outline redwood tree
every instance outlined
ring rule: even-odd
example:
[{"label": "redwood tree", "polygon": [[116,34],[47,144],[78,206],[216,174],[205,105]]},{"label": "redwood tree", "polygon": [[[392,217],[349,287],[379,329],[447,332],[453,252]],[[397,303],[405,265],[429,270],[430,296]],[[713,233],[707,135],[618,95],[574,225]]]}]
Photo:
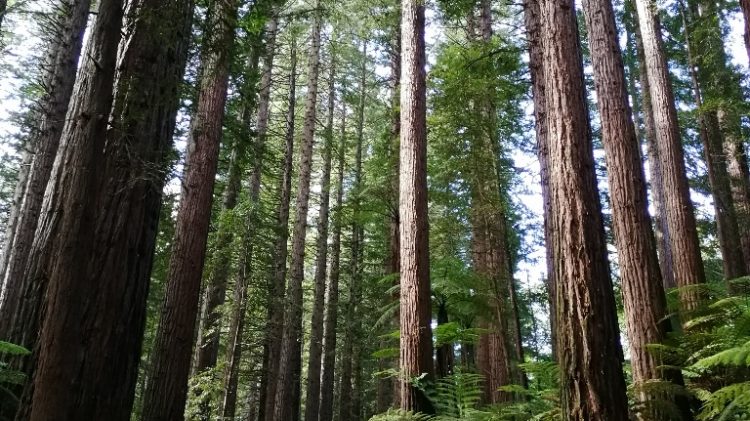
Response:
[{"label": "redwood tree", "polygon": [[150,421],[182,418],[185,404],[195,323],[198,310],[200,285],[205,256],[213,193],[227,92],[231,48],[234,40],[238,0],[222,0],[215,3],[209,13],[209,31],[201,53],[202,73],[196,111],[191,124],[184,178],[173,243],[173,248],[169,266],[166,292],[154,346],[151,371],[145,394],[143,418]]},{"label": "redwood tree", "polygon": [[432,413],[431,403],[422,390],[414,385],[412,381],[415,377],[423,377],[428,380],[433,376],[433,360],[431,326],[431,294],[430,290],[427,197],[426,80],[425,35],[425,6],[422,0],[402,0],[401,55],[402,60],[401,77],[401,125],[399,209],[400,262],[400,404],[403,409]]},{"label": "redwood tree", "polygon": [[548,129],[550,198],[553,216],[551,224],[555,263],[556,314],[558,362],[560,366],[563,415],[569,420],[628,420],[628,410],[622,366],[622,351],[619,339],[615,302],[606,253],[606,244],[598,191],[596,185],[592,144],[575,10],[573,1],[544,0],[542,4],[545,93]]}]

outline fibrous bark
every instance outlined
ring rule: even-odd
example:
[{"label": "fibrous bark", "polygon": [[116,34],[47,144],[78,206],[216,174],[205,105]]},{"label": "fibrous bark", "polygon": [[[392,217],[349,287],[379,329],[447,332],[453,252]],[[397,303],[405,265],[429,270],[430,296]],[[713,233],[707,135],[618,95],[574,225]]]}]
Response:
[{"label": "fibrous bark", "polygon": [[[677,118],[677,114],[661,34],[661,28],[656,11],[656,4],[650,0],[636,0],[640,28],[644,51],[644,58],[654,121],[655,135],[662,176],[667,223],[673,260],[673,270],[675,282],[678,287],[687,287],[705,282],[705,273],[700,252],[695,219],[685,170],[684,155]],[[700,297],[696,290],[683,288],[680,295],[683,308],[690,310],[697,306]]]},{"label": "fibrous bark", "polygon": [[[583,4],[590,45],[598,106],[602,127],[602,139],[605,149],[613,217],[613,225],[623,288],[623,294],[634,384],[638,387],[650,380],[663,378],[659,355],[648,349],[649,344],[661,343],[670,329],[669,320],[666,316],[666,301],[648,207],[648,201],[644,170],[641,159],[640,143],[637,137],[629,103],[623,60],[618,41],[614,10],[610,0],[584,0]],[[649,395],[638,393],[638,400],[650,399]]]},{"label": "fibrous bark", "polygon": [[552,211],[552,235],[555,258],[557,349],[561,374],[562,408],[564,417],[569,420],[628,420],[628,409],[624,378],[622,371],[622,355],[613,289],[608,266],[604,229],[594,167],[591,133],[586,99],[581,52],[574,3],[568,0],[542,0],[545,92],[548,129],[550,200]]},{"label": "fibrous bark", "polygon": [[208,36],[202,50],[202,73],[196,111],[191,124],[183,184],[175,231],[172,254],[169,265],[165,299],[162,308],[154,346],[152,364],[144,402],[143,419],[149,421],[182,419],[185,405],[192,346],[199,300],[202,270],[204,265],[213,194],[227,93],[229,71],[230,51],[234,38],[238,4],[237,0],[222,0],[216,2],[210,12]]},{"label": "fibrous bark", "polygon": [[433,360],[431,326],[431,297],[430,293],[427,197],[427,171],[425,43],[424,39],[425,21],[425,6],[422,0],[402,0],[402,39],[401,106],[400,184],[399,192],[400,250],[400,404],[402,409],[420,411],[428,413],[432,412],[432,406],[423,391],[413,385],[410,379],[421,376],[428,380],[433,376]]}]

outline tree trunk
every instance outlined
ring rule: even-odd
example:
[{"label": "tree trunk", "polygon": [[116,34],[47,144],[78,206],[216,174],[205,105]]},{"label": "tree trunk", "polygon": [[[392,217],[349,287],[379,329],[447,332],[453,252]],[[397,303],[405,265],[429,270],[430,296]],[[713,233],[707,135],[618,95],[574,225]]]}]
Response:
[{"label": "tree trunk", "polygon": [[275,15],[270,18],[265,30],[266,36],[265,51],[263,55],[263,73],[261,77],[258,107],[257,130],[257,153],[250,183],[250,197],[253,207],[246,220],[245,235],[243,242],[243,252],[240,260],[234,294],[234,302],[232,310],[229,333],[229,342],[227,348],[227,365],[224,382],[225,387],[222,413],[224,418],[233,419],[236,412],[237,391],[242,353],[242,338],[244,330],[244,320],[247,303],[247,284],[251,276],[254,247],[254,243],[257,238],[255,227],[258,222],[258,216],[255,210],[259,200],[261,185],[261,178],[263,167],[263,158],[270,114],[270,98],[272,83],[273,63],[275,52],[278,27],[278,19]]},{"label": "tree trunk", "polygon": [[209,36],[202,50],[202,76],[196,112],[192,120],[180,203],[164,301],[154,346],[152,368],[144,402],[143,419],[149,421],[182,419],[185,403],[190,365],[191,349],[199,303],[201,277],[204,264],[213,193],[227,92],[231,46],[234,39],[238,2],[234,0],[218,1],[209,13]]},{"label": "tree trunk", "polygon": [[320,207],[318,222],[318,232],[316,264],[314,283],[314,300],[311,318],[310,342],[309,346],[305,410],[305,421],[317,421],[320,404],[320,386],[321,362],[323,343],[323,325],[327,268],[329,211],[333,140],[333,123],[335,104],[335,54],[331,51],[331,57],[329,79],[328,113],[323,154],[323,174],[321,182]]},{"label": "tree trunk", "polygon": [[[640,143],[637,138],[630,108],[623,62],[612,3],[608,0],[584,0],[583,4],[591,51],[598,106],[602,127],[602,139],[604,144],[613,213],[613,225],[623,288],[623,295],[630,348],[633,379],[636,389],[647,381],[663,377],[660,367],[663,363],[654,352],[648,349],[649,344],[661,343],[670,329],[669,320],[666,316],[666,300],[648,206],[647,188],[641,158]],[[638,390],[639,400],[650,398]]]},{"label": "tree trunk", "polygon": [[[471,189],[474,263],[475,269],[488,282],[486,291],[492,310],[482,322],[484,326],[489,332],[480,340],[478,350],[477,368],[484,376],[485,402],[491,404],[510,399],[508,394],[500,392],[499,388],[513,383],[512,362],[515,351],[512,338],[511,321],[513,310],[510,298],[512,271],[509,258],[506,230],[506,220],[500,186],[495,142],[497,137],[496,107],[491,96],[479,104],[477,112],[481,114],[486,124],[477,131],[478,136],[472,140],[469,153],[472,182]],[[490,0],[480,0],[479,5],[479,42],[486,48],[491,48],[492,32],[492,14]]]},{"label": "tree trunk", "polygon": [[[684,155],[678,124],[674,98],[661,36],[661,26],[659,22],[655,3],[650,0],[636,0],[645,58],[646,71],[649,82],[649,92],[652,105],[656,141],[661,167],[664,192],[664,206],[666,210],[670,244],[673,260],[673,269],[675,282],[678,287],[684,287],[705,282],[705,273],[700,252],[693,206],[690,200],[688,183],[685,170]],[[682,308],[689,310],[696,307],[700,299],[698,292],[693,289],[683,289],[680,294]]]},{"label": "tree trunk", "polygon": [[[0,307],[0,337],[11,342],[27,345],[33,345],[22,340],[23,333],[13,329],[13,323],[22,300],[22,293],[28,286],[23,285],[25,271],[38,222],[46,187],[48,182],[66,120],[66,114],[75,82],[77,68],[90,7],[90,0],[61,0],[54,6],[58,11],[50,23],[49,43],[42,66],[44,71],[40,83],[45,92],[31,112],[36,125],[26,143],[24,157],[8,224],[5,248],[0,266],[3,287],[3,301]],[[25,326],[27,322],[20,319],[19,326]],[[0,19],[4,11],[0,10]]]},{"label": "tree trunk", "polygon": [[699,111],[699,135],[702,141],[714,205],[718,237],[722,258],[724,275],[727,280],[738,278],[747,274],[747,268],[745,264],[740,237],[737,215],[732,195],[730,180],[727,168],[727,162],[723,146],[723,137],[716,110],[704,108],[702,86],[710,86],[717,75],[708,72],[707,66],[696,59],[695,52],[692,47],[695,41],[700,41],[698,35],[689,30],[687,12],[684,7],[680,7],[685,35],[688,60],[695,104]]},{"label": "tree trunk", "polygon": [[750,0],[739,0],[740,6],[744,19],[744,32],[743,36],[745,43],[748,59],[750,59]]},{"label": "tree trunk", "polygon": [[[289,421],[293,409],[294,395],[299,388],[300,379],[295,374],[295,361],[301,355],[302,307],[303,296],[302,283],[304,276],[305,242],[309,201],[311,172],[314,138],[316,126],[317,96],[318,86],[320,39],[322,20],[321,14],[316,12],[312,29],[312,42],[309,54],[308,82],[302,143],[297,197],[295,205],[296,214],[292,238],[292,250],[287,291],[284,326],[279,366],[278,383],[274,405],[273,421]],[[319,0],[316,3],[316,8],[320,6]]]},{"label": "tree trunk", "polygon": [[149,13],[154,19],[134,19],[134,28],[122,45],[118,74],[115,79],[116,54],[122,20],[122,2],[102,0],[85,56],[89,58],[82,66],[48,187],[37,232],[48,233],[43,236],[37,235],[31,251],[28,278],[38,281],[36,293],[43,291],[41,285],[49,284],[39,348],[37,370],[31,387],[30,410],[20,414],[18,419],[129,419],[132,405],[145,318],[146,298],[165,178],[162,168],[173,132],[178,104],[178,87],[184,69],[192,10],[192,2],[144,1],[137,15]]},{"label": "tree trunk", "polygon": [[326,311],[324,323],[324,337],[321,382],[321,391],[318,421],[332,421],[334,405],[334,377],[337,337],[339,290],[343,209],[344,172],[346,141],[346,103],[342,101],[341,139],[338,151],[338,178],[335,208],[336,212],[333,221],[333,239],[331,247],[331,264],[327,296]]},{"label": "tree trunk", "polygon": [[288,250],[290,199],[291,201],[296,110],[296,80],[297,52],[296,41],[293,37],[290,49],[290,67],[288,101],[286,124],[284,158],[282,164],[283,171],[279,186],[280,196],[279,205],[277,211],[277,226],[278,234],[274,246],[274,257],[272,271],[268,288],[269,292],[267,320],[265,336],[263,368],[260,388],[259,411],[259,420],[272,421],[278,381],[279,359],[275,357],[279,355],[281,348],[281,336],[284,326],[284,315],[283,306]]},{"label": "tree trunk", "polygon": [[540,4],[540,0],[524,0],[524,19],[529,48],[529,65],[532,84],[532,94],[534,105],[535,128],[538,160],[539,160],[543,203],[543,212],[547,278],[546,283],[550,300],[550,324],[551,348],[553,359],[556,358],[556,330],[554,321],[555,303],[554,260],[552,242],[552,212],[550,200],[549,181],[549,150],[547,137],[548,133],[546,118],[546,92],[543,63],[542,35],[542,18]]},{"label": "tree trunk", "polygon": [[399,220],[400,224],[400,325],[401,329],[400,342],[400,403],[402,409],[431,413],[434,409],[423,391],[413,385],[412,379],[423,375],[428,382],[433,376],[433,361],[431,324],[431,298],[429,268],[429,250],[427,202],[426,114],[425,51],[424,33],[425,25],[425,3],[418,0],[402,0],[402,34],[401,113],[400,178]]},{"label": "tree trunk", "polygon": [[[664,288],[669,289],[676,287],[674,276],[672,252],[669,237],[669,231],[665,206],[661,164],[657,142],[650,93],[650,85],[647,72],[640,28],[638,22],[638,15],[634,3],[632,9],[633,16],[632,29],[635,41],[636,55],[638,62],[638,74],[641,90],[640,102],[644,129],[642,136],[645,140],[648,152],[650,183],[652,195],[652,200],[655,216],[654,231],[658,254],[660,270]],[[639,102],[634,88],[632,93],[634,105]]]},{"label": "tree trunk", "polygon": [[564,417],[569,420],[628,420],[628,411],[622,367],[622,356],[614,297],[607,259],[604,230],[594,168],[594,161],[575,9],[573,2],[545,0],[542,4],[544,20],[543,36],[549,156],[550,200],[553,211],[552,228],[555,261],[556,299],[556,320],[558,328],[557,349],[561,375],[562,405]]}]

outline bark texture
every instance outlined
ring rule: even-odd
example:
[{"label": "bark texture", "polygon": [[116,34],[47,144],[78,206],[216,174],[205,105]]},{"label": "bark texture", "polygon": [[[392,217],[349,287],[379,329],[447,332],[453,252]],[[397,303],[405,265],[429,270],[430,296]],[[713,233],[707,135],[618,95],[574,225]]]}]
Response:
[{"label": "bark texture", "polygon": [[[46,36],[48,43],[42,66],[43,72],[40,83],[44,91],[35,108],[31,111],[35,126],[26,142],[26,153],[19,177],[5,241],[5,249],[0,261],[0,272],[3,288],[3,301],[0,307],[0,337],[9,342],[32,346],[27,340],[24,329],[29,321],[17,320],[19,307],[24,307],[22,296],[28,285],[24,285],[24,275],[38,222],[46,187],[50,176],[66,119],[66,114],[75,82],[77,69],[90,7],[90,0],[63,0],[54,5],[57,11],[49,22],[52,29]],[[37,306],[41,304],[38,300],[30,305]],[[14,329],[14,324],[18,325],[19,329]]]},{"label": "bark texture", "polygon": [[165,300],[163,304],[153,352],[152,366],[144,402],[143,419],[149,421],[178,420],[183,418],[190,367],[191,348],[198,311],[201,277],[204,264],[213,193],[227,92],[230,52],[234,37],[238,2],[234,0],[220,0],[209,13],[209,36],[202,50],[202,74],[196,112],[191,125],[183,184],[173,243],[173,249],[168,271]]},{"label": "bark texture", "polygon": [[[666,210],[670,244],[673,260],[673,272],[676,285],[682,287],[705,283],[705,274],[698,241],[695,218],[685,170],[684,155],[673,94],[661,34],[661,28],[656,11],[655,3],[650,0],[636,0],[647,74],[654,121],[655,135],[662,174],[664,193],[664,206]],[[694,308],[699,301],[699,295],[694,289],[683,289],[680,294],[682,307],[688,310]]]},{"label": "bark texture", "polygon": [[[305,240],[307,229],[307,217],[309,205],[310,186],[314,138],[316,127],[318,80],[320,61],[320,43],[322,20],[320,13],[316,13],[311,32],[312,40],[308,60],[308,73],[309,77],[306,96],[302,144],[300,154],[298,189],[295,207],[295,221],[292,236],[292,249],[286,297],[284,327],[279,365],[279,370],[273,416],[274,421],[293,420],[292,413],[299,410],[295,402],[295,394],[299,395],[300,381],[296,366],[301,364],[302,306],[303,296],[302,283],[304,276]],[[316,7],[321,6],[317,0]]]},{"label": "bark texture", "polygon": [[544,0],[542,4],[544,59],[549,155],[550,199],[553,211],[552,228],[555,264],[556,295],[557,349],[560,368],[563,416],[568,420],[628,420],[628,407],[622,368],[622,356],[614,297],[607,259],[604,230],[594,168],[592,144],[574,2],[567,0]]},{"label": "bark texture", "polygon": [[[666,300],[648,206],[647,189],[638,140],[629,103],[623,60],[619,45],[614,10],[610,0],[584,0],[583,4],[591,51],[598,107],[602,126],[602,139],[604,144],[613,215],[613,225],[623,288],[623,295],[630,346],[633,381],[637,387],[649,380],[662,378],[658,354],[647,349],[649,344],[661,343],[669,330],[669,320],[666,316]],[[646,394],[638,394],[640,400],[649,399]]]},{"label": "bark texture", "polygon": [[[42,285],[49,281],[38,356],[38,365],[32,385],[31,411],[20,415],[18,419],[129,419],[136,379],[145,317],[146,299],[165,176],[161,170],[173,131],[178,103],[177,89],[184,69],[192,10],[192,2],[144,1],[129,13],[131,28],[122,44],[113,98],[115,58],[122,20],[122,2],[102,0],[86,53],[86,59],[77,82],[57,157],[52,171],[30,260],[35,262],[28,275]],[[154,19],[136,19],[147,15]]]},{"label": "bark texture", "polygon": [[433,409],[430,402],[423,392],[412,385],[410,379],[421,376],[429,381],[433,375],[433,361],[431,324],[431,297],[430,293],[426,166],[427,162],[426,116],[425,49],[424,33],[425,27],[425,6],[421,0],[402,0],[402,39],[401,105],[400,184],[399,192],[400,250],[400,377],[400,405],[402,409],[431,413]]},{"label": "bark texture", "polygon": [[[547,137],[548,133],[546,118],[546,92],[543,64],[543,49],[542,18],[540,4],[540,0],[524,0],[524,22],[528,40],[530,73],[532,84],[532,93],[534,108],[535,127],[537,154],[540,165],[540,174],[542,190],[545,247],[546,253],[547,287],[550,298],[550,314],[555,315],[554,298],[555,294],[554,265],[551,224],[552,216],[549,187],[549,150]],[[550,335],[553,359],[556,354],[556,329],[554,317],[550,317]]]}]

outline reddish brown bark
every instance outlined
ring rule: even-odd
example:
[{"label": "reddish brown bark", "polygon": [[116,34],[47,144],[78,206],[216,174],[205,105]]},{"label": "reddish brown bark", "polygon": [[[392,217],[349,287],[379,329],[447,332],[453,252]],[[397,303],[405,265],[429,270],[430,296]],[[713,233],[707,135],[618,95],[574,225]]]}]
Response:
[{"label": "reddish brown bark", "polygon": [[103,1],[93,29],[75,95],[47,192],[38,231],[49,233],[36,238],[32,251],[34,265],[28,273],[33,280],[49,280],[37,370],[32,387],[31,414],[22,413],[18,419],[129,419],[139,360],[148,286],[165,174],[160,171],[171,139],[178,102],[177,90],[184,68],[192,9],[191,2],[144,1],[137,13],[150,13],[154,20],[130,20],[140,15],[130,15],[129,20],[133,25],[120,56],[115,95],[112,102],[112,83],[122,15],[121,2]]},{"label": "reddish brown bark", "polygon": [[[302,282],[304,277],[305,243],[309,202],[311,172],[314,138],[316,126],[320,41],[322,18],[320,14],[316,12],[311,32],[312,40],[309,52],[308,71],[309,77],[306,95],[305,112],[299,169],[298,189],[295,207],[295,221],[292,236],[292,248],[286,297],[284,326],[274,407],[273,421],[281,421],[292,420],[292,414],[299,409],[295,403],[295,394],[299,394],[300,380],[295,368],[300,362],[294,362],[301,358],[302,306],[303,297]],[[320,7],[318,1],[315,8]]]},{"label": "reddish brown bark", "polygon": [[[613,225],[623,288],[623,298],[625,309],[634,383],[637,387],[649,380],[662,378],[661,362],[657,354],[647,349],[649,344],[661,343],[669,330],[669,320],[666,316],[666,301],[648,207],[647,191],[640,150],[629,102],[623,62],[612,3],[608,0],[584,0],[583,4],[590,43],[598,106],[602,127],[602,138],[605,148],[613,216]],[[639,399],[647,399],[647,395],[640,395]]]},{"label": "reddish brown bark", "polygon": [[529,65],[532,84],[532,94],[534,105],[534,112],[537,154],[540,166],[540,171],[543,205],[543,212],[547,278],[546,281],[548,293],[550,297],[550,324],[551,348],[553,359],[556,354],[556,330],[553,316],[556,312],[554,304],[554,258],[553,254],[551,226],[552,213],[549,196],[549,156],[547,140],[547,131],[545,97],[545,82],[544,78],[541,24],[540,0],[524,0],[524,20],[529,47]]},{"label": "reddish brown bark", "polygon": [[0,276],[3,287],[3,301],[0,307],[0,337],[10,342],[33,347],[33,339],[27,337],[28,320],[18,320],[18,308],[30,304],[37,307],[42,303],[35,298],[32,303],[23,303],[22,295],[28,287],[23,281],[42,206],[44,191],[50,176],[66,119],[66,114],[76,79],[76,72],[82,47],[83,35],[88,20],[90,0],[63,0],[54,6],[60,10],[49,23],[52,30],[46,35],[49,39],[42,67],[44,71],[40,81],[44,93],[31,113],[36,126],[26,141],[24,157],[9,219],[4,252],[0,261]]},{"label": "reddish brown bark", "polygon": [[[661,36],[661,29],[654,2],[649,0],[636,0],[644,52],[644,62],[646,66],[658,153],[664,190],[664,206],[666,211],[675,282],[678,287],[685,287],[705,282],[705,274],[698,241],[695,217],[693,211],[685,169],[684,155],[677,118],[674,98]],[[680,294],[683,308],[693,309],[699,302],[699,295],[695,289],[683,289]]]},{"label": "reddish brown bark", "polygon": [[402,0],[402,50],[401,95],[400,194],[399,198],[400,244],[400,327],[400,404],[402,409],[426,412],[432,412],[432,406],[425,394],[411,383],[412,378],[423,376],[428,380],[433,376],[433,360],[431,326],[431,297],[430,292],[426,160],[426,123],[425,44],[424,40],[425,18],[424,2],[417,0]]},{"label": "reddish brown bark", "polygon": [[183,419],[190,365],[191,349],[199,303],[201,278],[205,257],[213,194],[227,93],[230,51],[234,38],[238,2],[234,0],[223,0],[216,3],[210,13],[209,23],[211,30],[202,51],[202,74],[196,112],[192,120],[182,189],[168,274],[165,298],[154,345],[152,367],[144,400],[143,419],[149,421]]},{"label": "reddish brown bark", "polygon": [[606,243],[594,168],[592,145],[575,8],[571,0],[544,0],[542,4],[544,60],[549,154],[550,200],[553,211],[552,228],[555,263],[556,296],[557,350],[561,374],[562,408],[567,420],[628,420],[628,408],[622,367],[622,351],[619,339],[615,302],[606,254]]}]

